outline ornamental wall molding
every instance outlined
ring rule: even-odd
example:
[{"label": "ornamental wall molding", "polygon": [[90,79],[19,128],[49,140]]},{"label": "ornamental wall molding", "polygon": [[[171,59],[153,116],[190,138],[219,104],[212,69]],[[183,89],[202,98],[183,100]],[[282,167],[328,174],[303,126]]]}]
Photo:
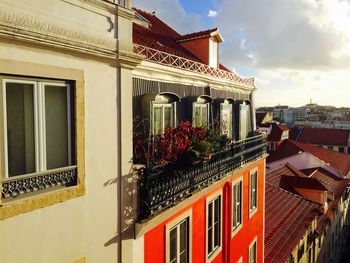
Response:
[{"label": "ornamental wall molding", "polygon": [[236,83],[228,80],[219,78],[209,75],[202,74],[179,69],[162,65],[148,61],[143,60],[133,71],[133,76],[136,77],[149,80],[164,81],[170,83],[190,85],[199,86],[205,86],[209,85],[218,89],[223,90],[245,94],[251,94],[256,88],[254,87]]},{"label": "ornamental wall molding", "polygon": [[36,17],[23,14],[4,9],[0,9],[0,34],[5,37],[12,38],[16,38],[33,42],[39,42],[43,44],[50,44],[59,47],[69,48],[82,51],[89,51],[93,54],[110,57],[111,56],[115,56],[118,44],[116,39],[91,34],[85,31],[79,30],[47,20]]}]

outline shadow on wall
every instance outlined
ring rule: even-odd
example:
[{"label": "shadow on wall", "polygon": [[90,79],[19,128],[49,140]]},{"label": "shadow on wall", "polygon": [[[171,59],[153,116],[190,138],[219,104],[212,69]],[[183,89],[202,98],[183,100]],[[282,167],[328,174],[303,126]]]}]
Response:
[{"label": "shadow on wall", "polygon": [[[144,167],[141,165],[133,165],[131,160],[131,166],[130,170],[128,174],[122,176],[122,200],[121,204],[122,208],[122,212],[121,231],[122,229],[121,238],[123,240],[134,239],[135,235],[134,229],[134,225],[137,221],[139,217],[140,211],[140,193],[139,189],[140,185],[139,182],[141,174],[142,176],[141,169]],[[111,239],[107,241],[104,245],[106,247],[113,244],[118,243],[119,239],[117,232]],[[103,185],[105,187],[118,184],[118,177],[108,179]],[[120,204],[118,201],[118,205]]]}]

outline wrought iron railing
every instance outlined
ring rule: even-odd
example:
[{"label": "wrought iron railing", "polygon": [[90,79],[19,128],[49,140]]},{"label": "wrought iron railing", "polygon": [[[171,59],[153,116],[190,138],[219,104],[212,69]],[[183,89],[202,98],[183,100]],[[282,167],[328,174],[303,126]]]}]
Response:
[{"label": "wrought iron railing", "polygon": [[145,56],[147,60],[160,64],[194,72],[202,74],[210,75],[216,77],[230,80],[237,83],[246,85],[250,86],[254,86],[254,78],[244,78],[240,77],[232,72],[227,71],[216,68],[213,68],[205,64],[174,55],[161,51],[144,46],[140,45],[134,45],[134,51],[138,54]]},{"label": "wrought iron railing", "polygon": [[172,206],[201,189],[222,178],[224,175],[241,167],[245,164],[253,161],[262,156],[266,151],[266,135],[261,134],[235,143],[228,148],[214,154],[209,161],[197,164],[189,168],[179,169],[173,169],[169,167],[158,173],[151,172],[151,170],[146,168],[143,172],[141,184],[142,219],[147,218],[154,215],[167,208]]},{"label": "wrought iron railing", "polygon": [[23,196],[26,194],[33,192],[42,191],[45,189],[62,186],[66,186],[75,185],[77,181],[77,166],[70,166],[68,167],[50,170],[44,172],[12,177],[3,179],[2,184],[2,200],[5,201],[10,200],[16,197]]}]

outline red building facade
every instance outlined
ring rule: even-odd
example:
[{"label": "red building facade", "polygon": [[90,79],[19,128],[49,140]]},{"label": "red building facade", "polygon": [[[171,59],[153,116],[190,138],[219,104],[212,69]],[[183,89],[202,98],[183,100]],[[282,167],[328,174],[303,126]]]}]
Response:
[{"label": "red building facade", "polygon": [[265,179],[266,135],[256,132],[254,98],[255,87],[253,78],[241,78],[218,62],[219,45],[223,40],[218,29],[213,29],[185,35],[179,34],[154,15],[135,8],[136,14],[133,30],[134,48],[137,53],[146,57],[145,61],[133,71],[133,114],[135,119],[146,120],[146,130],[151,134],[151,138],[156,138],[169,128],[174,129],[180,123],[189,122],[192,127],[198,127],[223,133],[229,137],[230,143],[224,147],[216,150],[210,157],[194,164],[181,167],[174,165],[157,172],[147,163],[142,175],[140,220],[135,224],[135,238],[140,248],[139,262],[152,263],[209,263],[264,262],[264,195]]},{"label": "red building facade", "polygon": [[[163,220],[155,218],[154,222],[159,221],[159,224],[151,222],[154,226],[144,234],[144,263],[171,262],[170,247],[170,230],[187,220],[188,224],[187,228],[188,236],[186,237],[188,244],[189,261],[173,261],[177,262],[258,262],[263,262],[264,238],[264,193],[265,171],[265,160],[261,159],[224,176],[224,178],[189,198],[177,207],[171,208],[176,212]],[[208,234],[210,225],[208,221],[211,208],[209,204],[218,197],[220,201],[219,236],[220,240],[218,246],[213,250],[212,254],[208,254],[208,248],[210,241],[207,239],[212,235]],[[234,224],[233,219],[235,212],[234,207],[235,201],[234,193],[237,186],[242,188],[241,210],[242,212],[241,222]],[[256,208],[251,209],[252,190],[253,178],[255,171],[257,174],[257,204]],[[256,259],[253,261],[252,252],[254,249],[254,243],[256,247]]]}]

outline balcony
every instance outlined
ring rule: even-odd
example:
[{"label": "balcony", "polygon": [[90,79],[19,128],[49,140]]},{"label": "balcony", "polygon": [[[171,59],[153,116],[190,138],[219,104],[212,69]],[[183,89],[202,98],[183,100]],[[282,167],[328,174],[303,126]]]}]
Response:
[{"label": "balcony", "polygon": [[261,157],[266,153],[266,135],[261,134],[250,138],[230,144],[227,148],[215,153],[211,156],[210,160],[196,164],[186,169],[175,169],[170,166],[157,173],[147,168],[144,171],[141,183],[142,219],[148,218],[176,204],[185,198],[190,196],[201,189],[205,188],[214,182],[219,180],[228,173],[238,169],[244,165]]}]

